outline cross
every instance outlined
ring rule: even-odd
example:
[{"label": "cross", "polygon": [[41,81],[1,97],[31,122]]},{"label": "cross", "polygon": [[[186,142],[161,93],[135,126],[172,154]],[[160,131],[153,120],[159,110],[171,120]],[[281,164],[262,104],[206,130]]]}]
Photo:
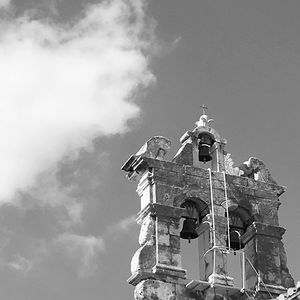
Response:
[{"label": "cross", "polygon": [[205,113],[205,109],[208,109],[208,107],[203,104],[204,105],[200,106],[203,110],[203,115],[207,114]]}]

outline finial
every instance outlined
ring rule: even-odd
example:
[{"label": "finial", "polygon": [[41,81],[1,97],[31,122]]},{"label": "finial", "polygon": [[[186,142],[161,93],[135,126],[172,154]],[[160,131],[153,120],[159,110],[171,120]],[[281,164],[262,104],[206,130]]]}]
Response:
[{"label": "finial", "polygon": [[208,109],[207,106],[205,106],[204,104],[200,106],[203,110],[203,113],[200,118],[198,122],[194,123],[198,126],[196,127],[209,126],[210,126],[210,124],[215,120],[211,119],[208,119],[208,116],[206,114],[205,109]]},{"label": "finial", "polygon": [[205,110],[205,109],[209,109],[208,108],[207,106],[203,104],[204,105],[200,106],[203,110],[203,115],[206,115]]}]

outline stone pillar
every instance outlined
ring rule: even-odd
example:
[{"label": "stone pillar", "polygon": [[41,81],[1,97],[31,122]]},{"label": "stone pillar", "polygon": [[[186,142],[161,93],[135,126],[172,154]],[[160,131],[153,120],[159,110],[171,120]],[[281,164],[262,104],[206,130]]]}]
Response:
[{"label": "stone pillar", "polygon": [[225,160],[224,158],[226,154],[225,153],[224,148],[226,144],[226,140],[222,139],[218,139],[212,147],[211,151],[212,159],[211,166],[212,170],[216,171],[221,172],[225,171]]},{"label": "stone pillar", "polygon": [[138,215],[137,221],[141,226],[139,241],[140,247],[133,256],[131,264],[131,269],[132,275],[127,282],[136,286],[135,291],[135,300],[150,299],[157,299],[161,300],[166,299],[172,300],[183,299],[187,300],[193,298],[188,296],[189,292],[185,289],[186,270],[182,269],[181,264],[179,226],[180,217],[183,212],[183,208],[178,208],[157,204],[148,204]]},{"label": "stone pillar", "polygon": [[243,237],[243,243],[245,243],[245,252],[248,260],[246,262],[246,280],[248,289],[255,289],[262,294],[261,298],[269,296],[269,293],[278,295],[286,290],[286,287],[290,287],[294,285],[293,279],[288,272],[283,274],[284,270],[287,270],[286,259],[284,253],[282,252],[283,246],[281,239],[285,231],[282,227],[269,225],[264,223],[254,222],[248,229],[246,233]]}]

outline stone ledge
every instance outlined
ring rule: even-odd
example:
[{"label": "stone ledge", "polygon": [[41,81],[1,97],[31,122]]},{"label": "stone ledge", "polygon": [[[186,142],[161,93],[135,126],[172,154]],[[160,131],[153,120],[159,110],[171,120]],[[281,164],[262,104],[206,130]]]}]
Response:
[{"label": "stone ledge", "polygon": [[282,286],[276,285],[263,284],[262,282],[259,282],[256,288],[256,291],[259,292],[265,292],[278,295],[286,292],[288,290]]},{"label": "stone ledge", "polygon": [[234,279],[231,277],[223,275],[218,275],[220,274],[212,273],[208,278],[208,282],[212,284],[213,285],[215,284],[227,286],[233,286],[234,284]]},{"label": "stone ledge", "polygon": [[159,275],[164,275],[177,278],[186,279],[186,270],[177,267],[161,264],[157,264],[151,269],[153,269],[153,273]]},{"label": "stone ledge", "polygon": [[270,237],[274,237],[280,240],[281,240],[283,235],[285,231],[285,229],[281,227],[265,224],[266,223],[253,222],[249,227],[246,232],[243,236],[243,243],[247,243],[254,235],[262,235]]},{"label": "stone ledge", "polygon": [[153,203],[149,203],[145,208],[138,213],[137,218],[137,223],[139,224],[147,215],[158,216],[166,216],[172,218],[181,218],[181,216],[185,213],[185,209],[176,207],[168,206],[160,204]]},{"label": "stone ledge", "polygon": [[159,279],[157,275],[151,272],[137,271],[139,272],[136,272],[129,277],[127,281],[128,283],[135,286],[140,282],[147,279]]},{"label": "stone ledge", "polygon": [[130,284],[135,286],[137,285],[142,281],[150,279],[155,280],[160,280],[158,281],[173,283],[185,285],[186,283],[186,270],[166,265],[158,264],[154,267],[153,268],[153,272],[146,271],[140,270],[132,274],[128,280],[126,281]]}]

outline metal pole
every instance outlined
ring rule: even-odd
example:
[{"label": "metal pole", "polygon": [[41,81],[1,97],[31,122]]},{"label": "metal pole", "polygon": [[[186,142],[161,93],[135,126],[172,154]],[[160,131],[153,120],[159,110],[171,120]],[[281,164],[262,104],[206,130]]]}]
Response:
[{"label": "metal pole", "polygon": [[218,149],[219,151],[218,145],[218,143],[216,147],[216,152],[217,166],[217,172],[220,172],[219,159],[219,154]]},{"label": "metal pole", "polygon": [[242,253],[242,287],[241,292],[244,292],[245,290],[245,254],[243,250]]},{"label": "metal pole", "polygon": [[210,168],[208,168],[209,172],[210,189],[211,197],[211,207],[212,213],[213,237],[213,272],[213,280],[212,284],[214,284],[214,276],[216,269],[216,248],[215,250],[216,243],[215,228],[215,224],[214,207],[213,191],[212,184],[212,178],[211,174],[212,172]]},{"label": "metal pole", "polygon": [[223,171],[224,187],[225,198],[226,208],[227,224],[228,243],[228,247],[231,248],[230,233],[230,226],[229,213],[228,202],[227,191],[226,176],[225,171]]}]

